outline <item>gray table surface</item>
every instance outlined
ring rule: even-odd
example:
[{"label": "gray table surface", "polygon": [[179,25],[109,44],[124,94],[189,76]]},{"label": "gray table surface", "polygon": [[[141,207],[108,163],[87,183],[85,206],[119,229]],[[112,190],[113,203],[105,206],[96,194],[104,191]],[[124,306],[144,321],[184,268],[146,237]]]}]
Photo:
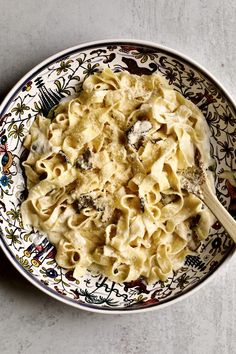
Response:
[{"label": "gray table surface", "polygon": [[[236,286],[235,257],[216,276],[206,287],[184,301],[155,312],[127,315],[101,315],[83,312],[58,302],[37,290],[18,274],[0,250],[0,350],[1,354],[30,353],[68,353],[101,354],[164,353],[171,354],[194,353],[236,354]],[[110,38],[130,38],[151,40],[178,50],[202,64],[220,80],[228,91],[236,98],[236,46],[235,42],[236,26],[236,0],[157,0],[101,0],[72,0],[68,1],[56,0],[0,0],[1,21],[0,26],[0,99],[4,96],[22,75],[42,60],[62,49],[88,41]]]}]

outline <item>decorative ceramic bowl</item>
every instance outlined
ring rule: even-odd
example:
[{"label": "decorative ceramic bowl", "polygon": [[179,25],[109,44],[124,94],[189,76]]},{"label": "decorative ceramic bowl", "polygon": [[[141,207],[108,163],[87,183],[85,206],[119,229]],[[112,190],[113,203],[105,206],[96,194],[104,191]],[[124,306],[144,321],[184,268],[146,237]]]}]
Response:
[{"label": "decorative ceramic bowl", "polygon": [[[229,259],[234,250],[234,244],[218,222],[214,224],[210,235],[202,244],[199,255],[188,256],[183,267],[174,273],[164,282],[160,281],[148,287],[142,279],[122,284],[112,282],[102,275],[94,276],[89,272],[78,281],[73,278],[72,272],[58,267],[54,259],[55,249],[46,238],[35,231],[24,229],[21,221],[20,206],[24,198],[25,182],[22,175],[21,162],[24,158],[23,140],[39,111],[46,115],[52,107],[64,97],[78,92],[85,78],[106,67],[116,72],[126,70],[133,74],[146,74],[159,73],[164,76],[172,86],[201,109],[210,127],[211,133],[211,153],[216,163],[215,170],[217,175],[224,170],[236,169],[236,156],[235,152],[236,130],[235,106],[229,95],[217,81],[207,71],[191,60],[172,50],[149,42],[122,40],[112,40],[84,44],[61,52],[49,58],[34,68],[17,83],[2,103],[0,110],[0,224],[2,231],[0,238],[0,245],[12,263],[30,282],[49,295],[75,307],[91,311],[111,313],[125,313],[160,308],[184,298],[198,288]],[[228,180],[216,177],[217,196],[223,205],[232,213],[236,213],[236,190]]]}]

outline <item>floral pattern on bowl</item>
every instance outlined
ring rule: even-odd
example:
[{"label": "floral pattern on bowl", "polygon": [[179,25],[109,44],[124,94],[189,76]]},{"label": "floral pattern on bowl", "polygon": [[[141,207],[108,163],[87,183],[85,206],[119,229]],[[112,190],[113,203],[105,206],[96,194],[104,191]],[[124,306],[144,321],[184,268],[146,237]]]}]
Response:
[{"label": "floral pattern on bowl", "polygon": [[[80,91],[85,78],[106,67],[110,68],[115,72],[126,70],[133,74],[150,74],[158,72],[166,78],[171,85],[200,108],[206,118],[211,130],[211,153],[215,160],[214,170],[217,176],[224,170],[235,170],[236,166],[235,142],[236,138],[236,128],[235,107],[225,91],[202,69],[187,59],[172,51],[149,43],[131,41],[105,42],[89,44],[69,49],[49,59],[31,71],[7,96],[0,109],[0,225],[1,229],[0,244],[12,263],[36,286],[60,300],[80,308],[95,311],[118,312],[159,308],[165,303],[169,303],[196,288],[218,268],[231,255],[235,245],[218,222],[213,225],[211,233],[201,246],[199,255],[188,256],[183,267],[174,273],[164,282],[159,281],[149,287],[141,278],[130,283],[118,284],[110,281],[101,275],[94,276],[89,272],[78,281],[74,279],[72,271],[67,271],[58,267],[55,261],[55,249],[48,241],[46,237],[35,230],[23,228],[20,213],[20,205],[25,196],[25,182],[20,163],[26,158],[22,143],[32,123],[39,112],[47,115],[50,109],[66,96],[74,94]],[[223,205],[234,215],[236,214],[236,188],[227,180],[217,177],[216,182],[217,196]]]}]

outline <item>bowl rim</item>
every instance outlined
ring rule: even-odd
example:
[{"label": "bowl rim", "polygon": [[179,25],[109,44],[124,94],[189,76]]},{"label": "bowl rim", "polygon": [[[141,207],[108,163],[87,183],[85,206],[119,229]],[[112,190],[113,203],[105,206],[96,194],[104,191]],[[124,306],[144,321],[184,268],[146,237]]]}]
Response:
[{"label": "bowl rim", "polygon": [[[0,112],[2,112],[4,108],[15,93],[22,85],[24,83],[28,81],[30,77],[47,65],[52,61],[53,61],[72,52],[88,47],[103,45],[122,45],[133,44],[139,46],[147,46],[167,52],[176,56],[195,67],[218,86],[231,103],[234,110],[236,111],[236,103],[231,95],[215,77],[205,68],[194,60],[176,50],[151,41],[135,39],[105,39],[103,40],[98,40],[89,42],[85,42],[58,52],[55,54],[50,56],[35,66],[30,70],[16,83],[3,100],[0,105]],[[45,287],[32,275],[27,272],[17,261],[1,237],[0,238],[0,247],[3,251],[8,259],[19,272],[22,275],[33,285],[37,288],[53,298],[73,307],[91,312],[105,314],[125,314],[147,312],[157,310],[169,306],[185,299],[189,296],[195,293],[211,281],[220,270],[229,262],[236,250],[236,245],[232,250],[223,260],[222,262],[213,272],[202,279],[199,284],[195,285],[179,296],[172,298],[166,302],[158,304],[158,303],[146,308],[135,309],[129,308],[111,310],[111,309],[88,307],[73,301],[51,291]]]}]

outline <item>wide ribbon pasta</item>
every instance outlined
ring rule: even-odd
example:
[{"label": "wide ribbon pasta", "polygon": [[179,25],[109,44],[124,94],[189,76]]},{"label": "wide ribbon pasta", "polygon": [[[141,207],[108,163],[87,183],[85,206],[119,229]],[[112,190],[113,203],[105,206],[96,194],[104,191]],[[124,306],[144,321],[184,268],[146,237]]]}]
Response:
[{"label": "wide ribbon pasta", "polygon": [[184,262],[186,255],[190,254],[198,248],[200,241],[208,235],[213,219],[209,211],[196,196],[181,189],[180,176],[184,169],[194,167],[197,149],[201,152],[203,163],[206,170],[211,164],[208,127],[203,116],[197,107],[171,88],[160,75],[141,76],[131,75],[125,72],[115,74],[107,68],[101,73],[88,77],[83,84],[83,91],[75,98],[61,103],[50,112],[50,119],[39,115],[33,124],[24,144],[29,151],[28,159],[23,163],[27,177],[28,197],[22,204],[21,211],[24,224],[29,224],[46,233],[57,249],[56,259],[59,265],[67,269],[74,269],[74,277],[78,278],[89,269],[94,272],[100,272],[115,282],[128,282],[143,276],[149,284],[159,280],[164,281],[172,271],[179,268]]}]

